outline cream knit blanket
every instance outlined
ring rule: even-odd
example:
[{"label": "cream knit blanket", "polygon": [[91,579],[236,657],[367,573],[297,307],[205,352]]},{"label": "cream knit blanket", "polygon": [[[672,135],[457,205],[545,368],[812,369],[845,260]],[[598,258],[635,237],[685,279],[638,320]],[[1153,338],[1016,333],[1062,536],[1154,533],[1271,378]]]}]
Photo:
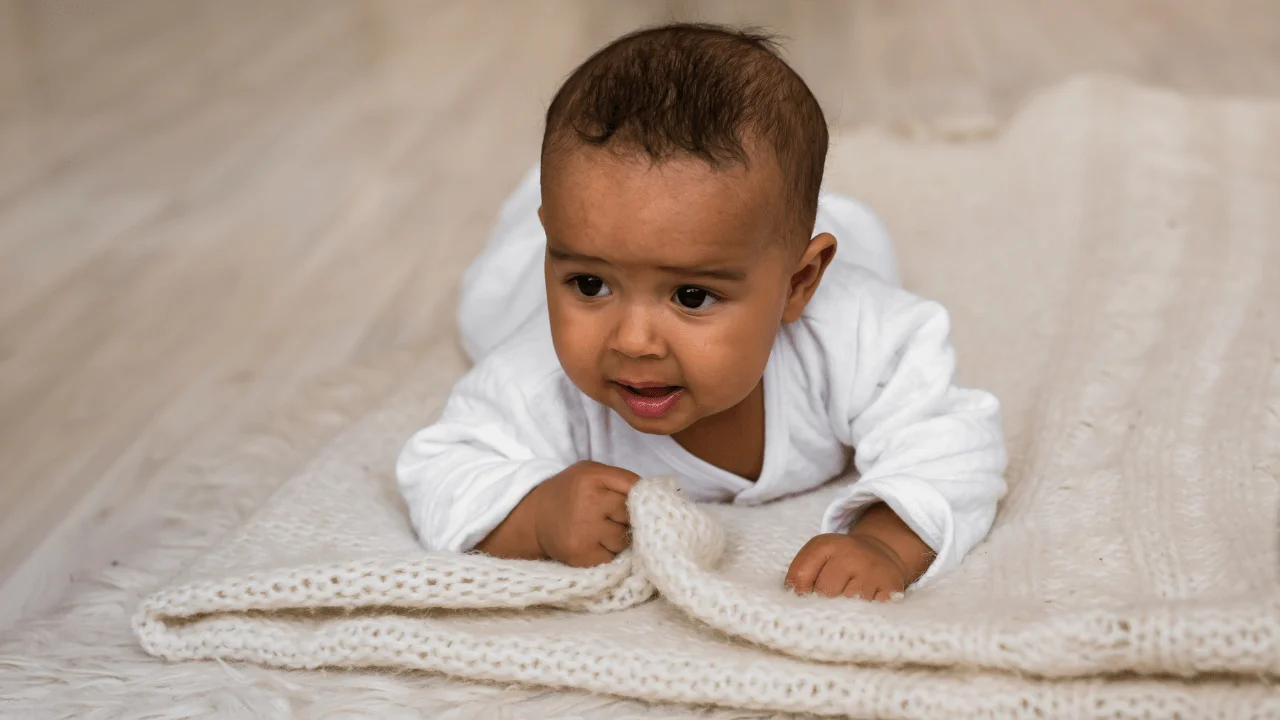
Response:
[{"label": "cream knit blanket", "polygon": [[632,494],[634,549],[608,566],[581,571],[549,564],[425,553],[416,543],[390,474],[398,446],[439,407],[449,380],[428,374],[337,439],[234,534],[141,604],[133,626],[144,649],[167,660],[213,658],[305,669],[339,666],[419,669],[467,678],[581,689],[643,699],[862,717],[1280,717],[1280,324],[1280,104],[1190,99],[1113,82],[1074,82],[1038,98],[995,138],[961,144],[860,133],[833,150],[828,181],[881,211],[903,250],[907,287],[946,303],[953,315],[963,382],[996,391],[1004,403],[1011,456],[1010,489],[992,532],[955,573],[897,603],[793,597],[781,587],[786,564],[812,533],[831,489],[758,508],[693,505],[666,478],[646,479]]}]

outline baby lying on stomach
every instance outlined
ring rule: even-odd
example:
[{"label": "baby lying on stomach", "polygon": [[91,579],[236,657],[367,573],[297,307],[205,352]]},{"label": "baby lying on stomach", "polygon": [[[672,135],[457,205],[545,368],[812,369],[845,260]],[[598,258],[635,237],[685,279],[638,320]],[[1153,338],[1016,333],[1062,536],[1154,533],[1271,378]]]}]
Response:
[{"label": "baby lying on stomach", "polygon": [[711,26],[674,25],[626,35],[593,55],[560,87],[547,112],[540,163],[505,204],[488,246],[464,277],[459,317],[463,340],[476,365],[456,385],[439,420],[411,437],[397,462],[397,478],[422,544],[432,551],[477,551],[505,558],[550,559],[578,567],[606,563],[629,545],[626,495],[640,476],[674,475],[694,500],[754,504],[817,488],[854,464],[859,475],[814,522],[816,536],[797,553],[784,581],[797,592],[880,600],[950,571],[989,530],[1004,484],[1005,453],[998,402],[991,394],[953,385],[955,362],[946,310],[898,287],[892,245],[877,219],[857,202],[821,188],[828,136],[821,108],[805,84],[764,37]]}]

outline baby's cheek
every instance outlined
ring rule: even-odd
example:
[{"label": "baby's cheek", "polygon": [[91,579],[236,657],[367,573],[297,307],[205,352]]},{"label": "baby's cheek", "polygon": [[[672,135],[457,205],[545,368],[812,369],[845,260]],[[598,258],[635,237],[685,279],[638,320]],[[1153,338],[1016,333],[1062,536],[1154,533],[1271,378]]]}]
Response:
[{"label": "baby's cheek", "polygon": [[[719,342],[695,354],[696,359],[691,363],[685,362],[686,372],[702,405],[715,412],[723,411],[743,400],[755,387],[761,377],[767,354],[761,359],[751,349]],[[694,369],[688,368],[692,364]]]},{"label": "baby's cheek", "polygon": [[552,335],[556,353],[567,376],[585,392],[592,393],[589,385],[598,384],[600,370],[597,366],[602,338],[601,334],[593,330],[591,323],[573,318],[570,312],[557,317],[553,313],[552,322]]}]

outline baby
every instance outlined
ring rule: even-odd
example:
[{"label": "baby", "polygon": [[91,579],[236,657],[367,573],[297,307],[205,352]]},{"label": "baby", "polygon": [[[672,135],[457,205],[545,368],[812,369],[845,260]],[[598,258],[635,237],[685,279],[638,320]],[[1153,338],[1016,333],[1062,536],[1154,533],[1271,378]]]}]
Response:
[{"label": "baby", "polygon": [[549,559],[575,566],[604,564],[629,545],[627,495],[640,476],[674,475],[693,500],[755,504],[817,488],[853,465],[860,474],[813,523],[819,533],[798,551],[784,580],[795,592],[882,600],[948,572],[987,534],[1004,487],[1005,454],[998,401],[990,394],[953,385],[955,362],[946,310],[899,288],[891,243],[879,222],[862,205],[821,188],[829,135],[817,100],[764,36],[707,25],[673,25],[625,35],[592,56],[565,81],[547,111],[540,163],[505,204],[487,249],[464,276],[459,318],[464,344],[477,365],[457,383],[439,420],[411,437],[397,463],[398,482],[423,546],[436,551],[477,551],[504,558]]}]

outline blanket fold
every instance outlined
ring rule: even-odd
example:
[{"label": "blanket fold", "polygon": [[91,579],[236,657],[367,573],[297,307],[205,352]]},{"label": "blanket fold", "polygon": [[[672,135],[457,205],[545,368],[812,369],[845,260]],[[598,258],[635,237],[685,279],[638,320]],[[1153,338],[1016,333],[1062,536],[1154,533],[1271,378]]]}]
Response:
[{"label": "blanket fold", "polygon": [[674,478],[645,478],[629,498],[634,547],[607,565],[589,569],[423,551],[415,540],[390,473],[399,445],[439,407],[449,385],[427,379],[404,389],[329,445],[240,529],[139,605],[133,628],[145,651],[169,660],[232,659],[285,668],[372,667],[438,672],[471,679],[576,688],[642,699],[860,717],[923,718],[971,716],[1280,718],[1280,237],[1280,104],[1223,99],[1189,99],[1112,80],[1073,81],[1035,99],[994,139],[972,143],[908,142],[871,130],[847,139],[831,151],[827,182],[878,209],[901,244],[907,287],[944,302],[952,314],[964,383],[992,389],[1003,402],[1010,449],[1009,491],[990,535],[952,575],[890,604],[796,596],[781,586],[788,563],[816,530],[823,506],[849,477],[813,493],[758,507],[699,505],[684,499]]}]

